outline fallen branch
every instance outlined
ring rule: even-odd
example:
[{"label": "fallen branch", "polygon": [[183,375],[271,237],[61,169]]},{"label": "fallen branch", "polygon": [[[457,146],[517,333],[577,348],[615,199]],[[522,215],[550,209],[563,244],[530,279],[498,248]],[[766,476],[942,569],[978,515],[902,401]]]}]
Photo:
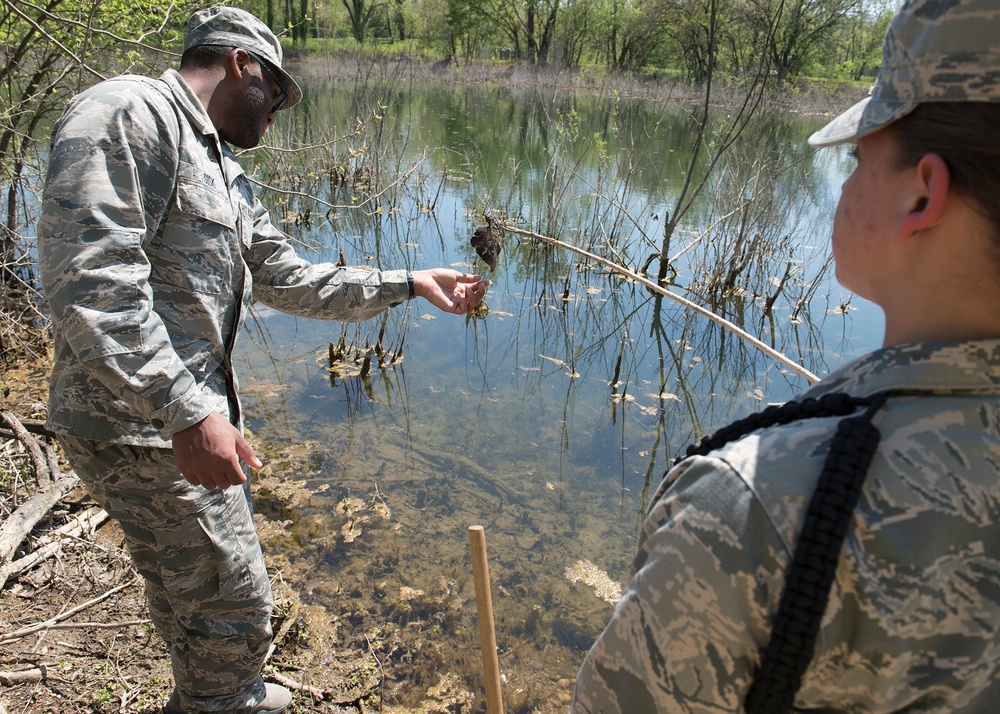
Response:
[{"label": "fallen branch", "polygon": [[[149,618],[105,623],[95,622],[86,622],[72,623],[60,622],[53,624],[47,624],[41,629],[50,630],[81,629],[118,629],[126,627],[137,626],[151,624],[151,620]],[[8,640],[4,639],[0,644],[6,644]]]},{"label": "fallen branch", "polygon": [[72,473],[55,481],[43,491],[37,492],[21,504],[17,510],[8,517],[0,527],[0,589],[2,589],[11,575],[21,572],[26,568],[17,567],[10,561],[18,548],[38,522],[47,516],[52,507],[69,491],[79,483],[78,477]]},{"label": "fallen branch", "polygon": [[61,548],[63,538],[78,538],[94,533],[98,527],[111,517],[101,508],[92,508],[75,516],[58,529],[40,538],[36,548],[29,554],[17,560],[0,567],[0,588],[12,577],[23,573],[57,553]]},{"label": "fallen branch", "polygon": [[[266,676],[290,689],[309,694],[315,701],[329,701],[339,706],[359,706],[360,699],[345,701],[335,701],[338,691],[323,689],[300,682],[280,672],[275,671]],[[272,640],[269,650],[265,658],[266,663],[288,635],[291,628],[298,620],[299,604],[295,602],[284,617],[284,622]]]},{"label": "fallen branch", "polygon": [[32,669],[9,672],[0,672],[0,684],[7,686],[15,686],[19,684],[43,681],[47,675],[47,667],[40,666]]},{"label": "fallen branch", "polygon": [[268,678],[273,678],[276,682],[294,690],[304,692],[309,694],[317,700],[323,700],[327,698],[329,692],[320,688],[302,683],[278,672],[268,674]]},{"label": "fallen branch", "polygon": [[765,354],[779,362],[812,383],[818,382],[819,378],[804,367],[761,341],[733,323],[703,307],[675,293],[627,268],[582,249],[554,238],[494,221],[495,226],[505,231],[524,236],[540,242],[560,247],[587,258],[641,284],[656,293],[669,298],[717,323],[751,344]]},{"label": "fallen branch", "polygon": [[300,682],[290,677],[279,672],[266,674],[267,679],[272,679],[290,689],[306,693],[313,697],[316,701],[326,701],[338,706],[351,706],[358,707],[364,700],[360,698],[350,699],[351,700],[338,699],[338,691],[330,689],[323,689]]},{"label": "fallen branch", "polygon": [[267,654],[264,661],[267,662],[287,636],[292,625],[297,621],[298,617],[299,607],[298,602],[295,602],[289,611],[284,617],[284,622],[273,638]]},{"label": "fallen branch", "polygon": [[[10,412],[0,412],[0,435],[16,439],[24,445],[30,458],[38,490],[24,501],[0,526],[0,590],[4,587],[9,579],[47,558],[58,550],[58,543],[44,546],[16,562],[12,562],[15,553],[34,528],[68,492],[79,484],[79,479],[73,472],[63,475],[60,471],[55,453],[48,445],[31,434],[33,430],[44,430],[44,426],[33,422],[29,428]],[[75,524],[69,523],[60,529],[76,530],[81,527],[79,521]]]},{"label": "fallen branch", "polygon": [[[35,419],[19,419],[19,421],[26,431],[36,435],[48,437],[53,437],[54,433],[47,428],[43,420]],[[15,438],[17,436],[13,430],[0,426],[0,436],[8,438]]]},{"label": "fallen branch", "polygon": [[38,540],[38,545],[46,545],[52,540],[65,538],[77,538],[92,534],[104,523],[111,518],[105,510],[95,506],[81,512],[70,518],[64,525],[53,531],[43,534]]},{"label": "fallen branch", "polygon": [[32,462],[37,485],[39,489],[44,489],[54,480],[58,478],[58,473],[50,473],[53,460],[45,458],[42,451],[43,447],[24,427],[14,415],[8,412],[0,412],[0,420],[13,432],[16,437],[27,449]]},{"label": "fallen branch", "polygon": [[132,580],[117,586],[101,595],[45,621],[0,635],[0,645],[9,644],[26,636],[42,630],[53,629],[54,625],[73,616],[78,613],[106,599],[112,595],[138,582],[138,578],[133,578]]}]

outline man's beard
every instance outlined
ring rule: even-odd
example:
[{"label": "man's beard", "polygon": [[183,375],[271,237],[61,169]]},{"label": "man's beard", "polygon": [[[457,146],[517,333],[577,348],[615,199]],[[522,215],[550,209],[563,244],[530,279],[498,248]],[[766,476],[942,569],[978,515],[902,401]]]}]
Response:
[{"label": "man's beard", "polygon": [[225,131],[220,133],[220,138],[229,144],[244,149],[250,149],[255,147],[259,144],[262,134],[261,128],[265,118],[270,109],[265,94],[260,87],[250,85],[236,95],[230,108],[230,121]]}]

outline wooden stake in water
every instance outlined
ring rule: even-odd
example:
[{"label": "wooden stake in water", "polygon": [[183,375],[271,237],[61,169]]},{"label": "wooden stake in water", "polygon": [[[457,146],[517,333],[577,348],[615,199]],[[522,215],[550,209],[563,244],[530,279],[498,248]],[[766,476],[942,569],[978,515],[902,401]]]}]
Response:
[{"label": "wooden stake in water", "polygon": [[480,638],[483,661],[488,714],[503,714],[500,675],[496,644],[484,528],[479,525],[469,527],[469,535],[474,577]]}]

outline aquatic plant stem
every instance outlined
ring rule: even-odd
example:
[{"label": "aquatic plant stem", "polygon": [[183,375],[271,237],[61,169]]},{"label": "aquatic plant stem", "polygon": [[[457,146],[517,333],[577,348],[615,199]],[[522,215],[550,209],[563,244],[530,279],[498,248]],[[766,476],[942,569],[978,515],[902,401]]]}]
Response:
[{"label": "aquatic plant stem", "polygon": [[604,266],[617,273],[625,276],[659,294],[669,298],[715,322],[748,342],[765,354],[779,362],[806,379],[811,383],[819,382],[819,377],[785,355],[764,343],[733,323],[705,308],[681,296],[671,292],[664,287],[627,268],[582,249],[554,238],[494,221],[494,226],[502,230],[566,249]]},{"label": "aquatic plant stem", "polygon": [[499,666],[497,653],[484,529],[481,525],[469,526],[469,536],[475,587],[481,648],[482,652],[488,714],[503,714]]}]

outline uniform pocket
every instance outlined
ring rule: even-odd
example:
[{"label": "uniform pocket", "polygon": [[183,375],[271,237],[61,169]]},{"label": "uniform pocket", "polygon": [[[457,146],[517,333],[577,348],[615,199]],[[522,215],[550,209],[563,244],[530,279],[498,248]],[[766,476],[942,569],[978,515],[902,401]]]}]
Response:
[{"label": "uniform pocket", "polygon": [[233,258],[231,246],[236,245],[238,222],[230,197],[221,176],[214,176],[192,164],[182,163],[178,170],[176,197],[155,252],[156,257],[151,267],[152,281],[199,293],[218,294],[232,282]]},{"label": "uniform pocket", "polygon": [[222,601],[232,602],[244,600],[254,596],[258,571],[263,572],[263,560],[242,489],[232,488],[211,493],[214,497],[202,512],[156,530],[155,535],[159,558],[160,576],[164,589],[174,597],[184,601],[206,603]]},{"label": "uniform pocket", "polygon": [[181,213],[234,229],[236,218],[226,186],[219,185],[220,177],[214,177],[191,164],[182,163],[178,170],[176,198],[175,208]]}]

